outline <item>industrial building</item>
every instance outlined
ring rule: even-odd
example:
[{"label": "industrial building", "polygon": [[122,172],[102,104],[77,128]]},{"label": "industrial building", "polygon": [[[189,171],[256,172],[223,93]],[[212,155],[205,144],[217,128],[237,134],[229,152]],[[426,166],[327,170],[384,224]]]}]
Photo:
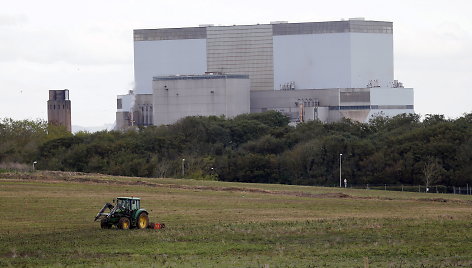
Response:
[{"label": "industrial building", "polygon": [[[203,25],[199,27],[134,30],[134,55],[135,89],[130,94],[118,96],[117,127],[121,128],[132,125],[168,124],[186,115],[223,115],[231,117],[237,115],[224,113],[221,109],[209,109],[206,105],[217,107],[217,102],[203,104],[171,95],[162,95],[155,87],[161,87],[180,76],[194,78],[186,80],[185,92],[200,91],[208,95],[199,97],[212,101],[210,92],[215,91],[214,84],[206,90],[201,91],[202,80],[209,80],[211,75],[243,75],[249,77],[250,101],[250,112],[261,112],[267,110],[277,110],[288,115],[294,123],[317,119],[329,123],[344,117],[366,123],[372,116],[379,115],[391,116],[403,113],[413,113],[414,103],[413,89],[407,88],[394,79],[393,48],[393,23],[352,19],[341,21],[296,23],[276,22],[269,24],[226,26]],[[228,98],[225,105],[231,106],[236,99]],[[138,100],[140,95],[149,95],[144,102]],[[245,95],[245,88],[241,87],[241,94]],[[243,109],[237,113],[244,113]]]},{"label": "industrial building", "polygon": [[49,100],[47,101],[48,119],[48,124],[51,124],[63,126],[70,132],[71,130],[71,102],[69,99],[69,90],[65,89],[66,90],[49,90]]}]

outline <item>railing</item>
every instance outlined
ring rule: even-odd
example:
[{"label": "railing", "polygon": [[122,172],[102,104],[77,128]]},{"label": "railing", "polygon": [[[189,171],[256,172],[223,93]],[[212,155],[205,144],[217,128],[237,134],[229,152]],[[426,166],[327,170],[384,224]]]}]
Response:
[{"label": "railing", "polygon": [[[417,192],[428,193],[434,193],[455,194],[468,195],[472,195],[472,185],[467,184],[462,186],[453,186],[435,185],[427,187],[424,185],[400,185],[378,184],[365,184],[363,185],[347,185],[347,188],[356,189],[378,190],[389,191]],[[339,187],[339,185],[335,185],[335,187]],[[344,189],[344,183],[343,186]]]}]

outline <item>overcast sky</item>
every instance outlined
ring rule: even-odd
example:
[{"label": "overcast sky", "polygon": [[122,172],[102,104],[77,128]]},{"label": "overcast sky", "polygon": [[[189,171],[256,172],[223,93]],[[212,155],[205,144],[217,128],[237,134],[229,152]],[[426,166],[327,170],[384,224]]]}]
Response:
[{"label": "overcast sky", "polygon": [[341,1],[293,0],[289,1],[207,0],[192,1],[172,0],[113,0],[87,0],[75,1],[53,0],[0,0],[0,118],[27,119],[47,119],[48,89],[69,89],[72,103],[72,125],[98,126],[115,122],[116,95],[125,93],[133,87],[133,29],[196,26],[203,24],[223,25],[269,23],[273,21],[305,22],[339,20],[343,18],[364,17],[369,20],[393,21],[394,28],[395,78],[415,89],[415,111],[420,114],[443,114],[447,117],[453,118],[472,112],[472,14],[472,0],[401,0],[391,1],[373,0]]}]

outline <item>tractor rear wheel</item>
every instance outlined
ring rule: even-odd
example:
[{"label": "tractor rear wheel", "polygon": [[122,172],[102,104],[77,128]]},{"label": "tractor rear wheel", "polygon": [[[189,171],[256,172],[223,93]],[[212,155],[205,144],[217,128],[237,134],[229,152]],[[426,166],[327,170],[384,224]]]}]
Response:
[{"label": "tractor rear wheel", "polygon": [[117,227],[120,229],[122,229],[126,230],[130,228],[130,222],[128,218],[124,217],[121,217],[119,221]]},{"label": "tractor rear wheel", "polygon": [[112,226],[108,221],[107,219],[102,219],[100,223],[101,228],[104,229],[110,229]]},{"label": "tractor rear wheel", "polygon": [[148,215],[146,212],[142,212],[138,217],[137,220],[136,225],[138,229],[143,229],[147,228],[149,224],[149,220]]}]

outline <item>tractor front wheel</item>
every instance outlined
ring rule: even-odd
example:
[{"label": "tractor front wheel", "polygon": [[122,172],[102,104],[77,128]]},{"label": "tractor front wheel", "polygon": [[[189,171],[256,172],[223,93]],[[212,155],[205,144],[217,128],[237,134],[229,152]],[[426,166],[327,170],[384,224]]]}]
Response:
[{"label": "tractor front wheel", "polygon": [[119,230],[120,229],[126,230],[130,228],[130,222],[128,218],[124,217],[121,217],[119,221],[117,226]]},{"label": "tractor front wheel", "polygon": [[101,228],[104,229],[109,229],[113,226],[110,223],[109,224],[107,219],[102,219],[100,223]]},{"label": "tractor front wheel", "polygon": [[143,229],[147,228],[149,224],[149,221],[148,214],[144,212],[138,216],[136,225],[138,229]]}]

